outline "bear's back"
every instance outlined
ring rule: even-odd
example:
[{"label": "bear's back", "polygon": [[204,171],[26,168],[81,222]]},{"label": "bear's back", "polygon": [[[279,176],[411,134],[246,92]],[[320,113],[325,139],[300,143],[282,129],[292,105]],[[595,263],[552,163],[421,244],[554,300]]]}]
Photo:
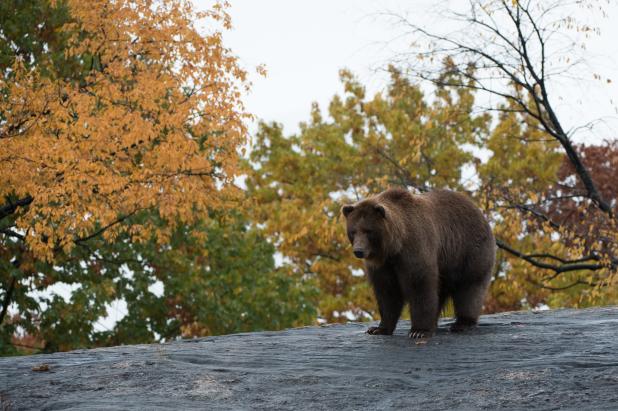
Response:
[{"label": "bear's back", "polygon": [[468,235],[478,234],[484,237],[489,230],[489,226],[484,216],[478,207],[472,201],[469,197],[464,194],[448,190],[435,190],[431,192],[424,194],[431,204],[431,208],[439,224],[448,228],[465,230]]},{"label": "bear's back", "polygon": [[489,224],[479,208],[465,194],[444,190],[437,190],[426,194],[432,205],[431,209],[438,229],[440,247],[439,251],[440,271],[447,275],[457,275],[469,271],[472,267],[468,266],[477,260],[477,256],[481,255],[483,260],[488,260],[482,265],[493,265],[493,251],[495,247],[495,241]]},{"label": "bear's back", "polygon": [[490,226],[480,210],[465,194],[440,189],[421,194],[413,194],[403,188],[391,188],[378,195],[376,199],[379,203],[386,204],[391,212],[391,218],[403,242],[409,244],[408,250],[418,249],[419,245],[432,250],[439,263],[441,273],[460,272],[465,268],[466,261],[470,261],[470,255],[477,253],[480,248],[487,249],[494,247],[494,241]]}]

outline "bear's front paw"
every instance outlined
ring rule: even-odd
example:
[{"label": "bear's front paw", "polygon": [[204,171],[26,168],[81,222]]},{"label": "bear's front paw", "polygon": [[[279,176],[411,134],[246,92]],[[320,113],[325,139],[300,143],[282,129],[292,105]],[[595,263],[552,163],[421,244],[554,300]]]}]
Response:
[{"label": "bear's front paw", "polygon": [[393,332],[389,332],[389,330],[383,327],[377,326],[378,327],[373,326],[368,328],[366,332],[371,335],[391,335],[392,333]]},{"label": "bear's front paw", "polygon": [[408,337],[412,339],[426,339],[430,338],[433,334],[434,333],[430,330],[420,329],[413,329],[408,333]]}]

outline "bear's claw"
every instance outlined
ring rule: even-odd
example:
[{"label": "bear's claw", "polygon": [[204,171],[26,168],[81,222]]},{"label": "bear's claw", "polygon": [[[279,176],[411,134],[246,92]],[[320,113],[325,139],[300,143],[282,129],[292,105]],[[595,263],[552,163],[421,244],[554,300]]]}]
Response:
[{"label": "bear's claw", "polygon": [[379,327],[372,326],[367,329],[366,333],[372,335],[389,335],[392,333],[389,333],[387,329],[383,327]]},{"label": "bear's claw", "polygon": [[433,333],[431,331],[425,330],[412,330],[408,333],[408,337],[412,339],[426,339],[431,337]]}]

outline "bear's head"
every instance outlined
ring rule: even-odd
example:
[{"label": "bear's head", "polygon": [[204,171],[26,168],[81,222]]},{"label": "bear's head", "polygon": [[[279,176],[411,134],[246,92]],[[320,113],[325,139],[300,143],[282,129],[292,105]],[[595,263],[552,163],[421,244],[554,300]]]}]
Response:
[{"label": "bear's head", "polygon": [[384,258],[385,248],[385,242],[388,237],[386,216],[387,212],[383,205],[373,202],[362,202],[355,205],[346,205],[342,207],[342,212],[346,219],[347,235],[353,247],[354,255],[358,258],[372,260],[380,260]]}]

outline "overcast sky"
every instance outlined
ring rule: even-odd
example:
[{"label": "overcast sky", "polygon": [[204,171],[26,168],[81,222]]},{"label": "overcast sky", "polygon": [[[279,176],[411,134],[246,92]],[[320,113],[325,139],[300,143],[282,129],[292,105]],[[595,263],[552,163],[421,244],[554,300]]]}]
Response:
[{"label": "overcast sky", "polygon": [[[231,0],[231,13],[234,29],[225,34],[225,42],[239,57],[243,65],[248,68],[264,63],[268,71],[266,79],[252,74],[254,88],[245,100],[248,110],[264,120],[282,122],[287,132],[296,131],[298,122],[307,120],[311,103],[316,100],[323,109],[334,94],[341,91],[337,72],[343,68],[350,68],[371,92],[383,89],[387,78],[378,69],[385,66],[392,57],[404,47],[407,42],[391,41],[402,34],[401,29],[379,14],[384,11],[407,12],[413,18],[424,18],[428,9],[436,1],[420,0],[313,0],[309,1],[259,0]],[[573,82],[561,86],[564,102],[560,108],[566,121],[591,120],[598,117],[610,118],[593,133],[596,139],[617,135],[618,125],[616,109],[609,101],[615,95],[614,103],[618,102],[618,40],[618,2],[612,0],[606,7],[610,16],[605,19],[600,18],[594,23],[601,27],[601,36],[592,38],[588,44],[591,59],[601,75],[614,80],[610,85],[591,82]],[[207,7],[211,0],[194,0],[199,8]],[[448,24],[438,18],[436,24]]]},{"label": "overcast sky", "polygon": [[[325,108],[332,96],[341,90],[338,72],[344,68],[351,69],[370,90],[377,91],[385,86],[386,76],[379,71],[393,55],[390,40],[400,34],[388,28],[385,20],[378,17],[376,13],[389,9],[398,9],[408,2],[398,1],[334,0],[290,1],[260,0],[232,0],[231,14],[235,30],[225,34],[226,43],[239,57],[247,68],[261,63],[265,64],[268,72],[267,78],[254,77],[254,90],[246,99],[247,108],[263,120],[283,122],[286,130],[296,129],[297,123],[308,118],[311,102],[316,101]],[[424,0],[415,1],[416,6],[432,2]]]}]

